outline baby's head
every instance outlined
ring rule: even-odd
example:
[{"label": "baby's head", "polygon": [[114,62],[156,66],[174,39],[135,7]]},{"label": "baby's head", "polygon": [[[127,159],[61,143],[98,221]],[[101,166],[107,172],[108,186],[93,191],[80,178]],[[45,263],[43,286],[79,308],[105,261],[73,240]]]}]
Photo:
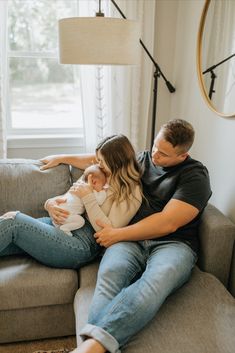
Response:
[{"label": "baby's head", "polygon": [[92,183],[93,189],[97,191],[101,191],[106,183],[106,176],[102,170],[100,168],[98,164],[94,164],[85,169],[83,176],[84,179],[87,183],[88,177],[88,175],[92,175],[91,181]]}]

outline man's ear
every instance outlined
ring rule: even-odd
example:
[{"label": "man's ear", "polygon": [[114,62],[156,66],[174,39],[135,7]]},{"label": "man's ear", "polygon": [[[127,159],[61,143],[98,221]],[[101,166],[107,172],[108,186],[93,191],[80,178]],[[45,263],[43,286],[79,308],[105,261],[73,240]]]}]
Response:
[{"label": "man's ear", "polygon": [[186,152],[180,155],[180,156],[182,160],[182,161],[186,159],[188,156],[189,155],[188,152]]}]

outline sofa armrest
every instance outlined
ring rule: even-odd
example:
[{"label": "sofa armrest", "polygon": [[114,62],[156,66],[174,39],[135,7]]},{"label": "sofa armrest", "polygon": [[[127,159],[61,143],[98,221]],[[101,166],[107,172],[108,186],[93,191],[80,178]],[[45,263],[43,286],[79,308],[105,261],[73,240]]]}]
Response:
[{"label": "sofa armrest", "polygon": [[233,252],[233,256],[231,266],[230,275],[229,286],[228,288],[232,295],[235,297],[235,244],[234,242]]},{"label": "sofa armrest", "polygon": [[235,236],[235,225],[213,205],[209,205],[205,208],[199,228],[200,248],[199,260],[198,264],[201,270],[211,273],[217,277],[226,287],[228,286],[229,276],[230,269],[231,265],[233,248]]}]

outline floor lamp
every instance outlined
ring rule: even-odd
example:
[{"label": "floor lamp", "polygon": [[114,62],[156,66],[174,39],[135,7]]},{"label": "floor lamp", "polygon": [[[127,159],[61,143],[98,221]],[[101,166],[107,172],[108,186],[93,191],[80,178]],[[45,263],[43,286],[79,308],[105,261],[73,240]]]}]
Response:
[{"label": "floor lamp", "polygon": [[101,0],[99,0],[99,10],[96,14],[96,17],[78,17],[59,19],[59,47],[60,63],[65,64],[70,64],[119,65],[139,65],[139,42],[145,51],[155,67],[154,76],[153,101],[151,131],[151,148],[153,144],[155,135],[155,128],[157,105],[158,78],[163,78],[170,93],[175,92],[175,88],[166,78],[159,66],[150,53],[143,42],[140,38],[140,29],[138,21],[128,20],[114,0],[110,0],[122,17],[122,19],[108,17],[104,17],[104,13],[101,10]]}]

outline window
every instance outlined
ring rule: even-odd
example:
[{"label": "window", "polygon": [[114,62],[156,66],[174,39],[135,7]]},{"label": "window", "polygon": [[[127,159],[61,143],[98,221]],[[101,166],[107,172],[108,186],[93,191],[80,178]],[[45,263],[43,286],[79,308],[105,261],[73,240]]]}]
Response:
[{"label": "window", "polygon": [[7,55],[5,75],[6,95],[7,130],[9,135],[55,135],[82,134],[83,124],[78,66],[68,65],[59,65],[57,57],[57,27],[58,18],[77,16],[77,0],[7,0],[7,7],[6,54]]}]

